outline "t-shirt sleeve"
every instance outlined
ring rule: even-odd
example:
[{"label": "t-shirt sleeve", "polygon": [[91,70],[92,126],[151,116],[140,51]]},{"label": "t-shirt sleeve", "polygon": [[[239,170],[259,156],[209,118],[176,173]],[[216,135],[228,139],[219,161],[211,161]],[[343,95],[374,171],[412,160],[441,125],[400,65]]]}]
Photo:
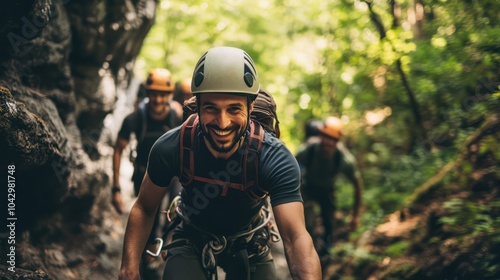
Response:
[{"label": "t-shirt sleeve", "polygon": [[271,138],[270,141],[266,140],[261,151],[260,166],[261,177],[260,179],[261,185],[269,191],[272,206],[276,206],[282,204],[290,202],[302,201],[300,190],[300,172],[298,164],[295,158],[283,143],[279,140],[275,138]]},{"label": "t-shirt sleeve", "polygon": [[149,176],[152,182],[160,187],[164,187],[168,186],[173,178],[179,174],[179,141],[180,127],[177,127],[162,135],[153,145],[150,151],[147,170]]},{"label": "t-shirt sleeve", "polygon": [[129,115],[123,120],[123,121],[122,125],[118,133],[118,138],[124,139],[126,140],[130,140],[130,136],[133,131],[134,131],[134,127],[136,123],[135,118],[135,114],[133,113]]}]

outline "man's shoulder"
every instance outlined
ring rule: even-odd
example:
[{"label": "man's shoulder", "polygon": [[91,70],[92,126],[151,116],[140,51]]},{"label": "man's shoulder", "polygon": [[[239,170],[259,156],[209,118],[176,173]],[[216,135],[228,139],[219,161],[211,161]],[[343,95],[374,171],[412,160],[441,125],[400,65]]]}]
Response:
[{"label": "man's shoulder", "polygon": [[156,145],[160,145],[163,147],[175,147],[179,146],[180,141],[179,141],[181,125],[177,127],[173,128],[168,131],[158,138],[155,144]]},{"label": "man's shoulder", "polygon": [[350,151],[342,141],[339,141],[337,144],[337,150],[342,156],[346,157],[352,156],[352,153]]},{"label": "man's shoulder", "polygon": [[350,166],[355,166],[356,164],[356,159],[354,156],[346,146],[343,142],[338,142],[337,145],[337,150],[341,157],[341,158],[343,165]]},{"label": "man's shoulder", "polygon": [[286,161],[291,160],[295,161],[295,157],[292,154],[290,150],[283,141],[266,132],[262,144],[259,154],[261,163],[263,161],[272,165],[280,161]]},{"label": "man's shoulder", "polygon": [[140,116],[140,109],[138,108],[134,109],[133,111],[126,115],[125,120],[137,120]]},{"label": "man's shoulder", "polygon": [[133,130],[137,128],[137,127],[140,123],[140,118],[139,113],[137,108],[136,110],[135,110],[127,115],[125,117],[122,122],[122,129],[125,128],[127,128]]},{"label": "man's shoulder", "polygon": [[266,131],[264,133],[264,137],[262,141],[262,148],[271,149],[279,149],[283,148],[287,149],[287,148],[283,141],[282,141],[270,133]]},{"label": "man's shoulder", "polygon": [[171,129],[165,133],[159,138],[161,139],[165,138],[168,140],[172,140],[172,138],[177,138],[178,141],[181,133],[181,130],[182,126],[178,126]]}]

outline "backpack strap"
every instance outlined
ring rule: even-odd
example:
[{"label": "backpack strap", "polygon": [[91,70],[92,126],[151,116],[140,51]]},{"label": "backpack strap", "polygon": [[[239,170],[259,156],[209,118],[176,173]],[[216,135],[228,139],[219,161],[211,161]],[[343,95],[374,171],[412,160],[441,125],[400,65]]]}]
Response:
[{"label": "backpack strap", "polygon": [[259,152],[261,148],[264,137],[264,130],[259,122],[250,121],[250,133],[243,158],[242,164],[243,170],[243,182],[246,187],[246,193],[251,197],[257,199],[261,199],[265,197],[268,192],[262,189],[259,185],[258,176],[259,178]]},{"label": "backpack strap", "polygon": [[138,134],[137,142],[140,143],[143,141],[146,135],[147,131],[147,111],[146,104],[143,100],[138,106],[138,109],[140,113],[141,119],[141,132],[139,136]]},{"label": "backpack strap", "polygon": [[188,118],[181,126],[180,139],[180,174],[179,179],[182,185],[185,186],[191,183],[194,178],[194,153],[193,148],[195,137],[196,129],[198,122],[198,116],[195,114],[191,114]]}]

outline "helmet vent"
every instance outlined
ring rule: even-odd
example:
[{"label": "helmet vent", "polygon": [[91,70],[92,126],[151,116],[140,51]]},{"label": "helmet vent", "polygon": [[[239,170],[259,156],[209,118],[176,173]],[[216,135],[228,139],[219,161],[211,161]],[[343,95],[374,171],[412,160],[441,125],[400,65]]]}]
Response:
[{"label": "helmet vent", "polygon": [[203,81],[204,79],[204,65],[200,65],[202,66],[200,67],[195,75],[194,80],[194,85],[197,87],[199,87]]},{"label": "helmet vent", "polygon": [[244,58],[252,68],[253,71],[250,72],[255,73],[256,73],[256,69],[255,69],[253,61],[250,57],[245,51],[244,53]]},{"label": "helmet vent", "polygon": [[244,71],[245,73],[243,77],[246,85],[251,88],[253,86],[254,80],[254,76],[251,72],[251,71],[246,64],[244,67],[245,68]]},{"label": "helmet vent", "polygon": [[199,87],[203,81],[204,79],[204,68],[206,57],[208,53],[208,50],[200,59],[195,67],[196,71],[195,69],[196,74],[194,74],[194,80],[193,78],[194,85],[195,87]]},{"label": "helmet vent", "polygon": [[196,70],[200,65],[204,63],[208,52],[208,50],[199,60],[195,67]]}]

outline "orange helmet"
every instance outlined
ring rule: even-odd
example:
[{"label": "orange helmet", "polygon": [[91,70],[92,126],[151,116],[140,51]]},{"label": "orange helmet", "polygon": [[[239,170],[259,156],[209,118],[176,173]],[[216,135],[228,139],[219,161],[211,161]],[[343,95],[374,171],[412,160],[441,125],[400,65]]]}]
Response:
[{"label": "orange helmet", "polygon": [[148,90],[171,92],[174,90],[175,86],[170,73],[167,69],[157,68],[156,69],[152,69],[148,74],[148,76],[144,84],[144,87]]},{"label": "orange helmet", "polygon": [[340,140],[342,136],[342,128],[343,126],[341,120],[336,117],[330,116],[325,119],[324,124],[323,126],[319,128],[320,133],[329,137],[333,138],[337,140]]},{"label": "orange helmet", "polygon": [[191,89],[191,85],[192,79],[190,78],[185,78],[185,79],[181,81],[181,89],[184,94],[187,94],[192,95]]}]

